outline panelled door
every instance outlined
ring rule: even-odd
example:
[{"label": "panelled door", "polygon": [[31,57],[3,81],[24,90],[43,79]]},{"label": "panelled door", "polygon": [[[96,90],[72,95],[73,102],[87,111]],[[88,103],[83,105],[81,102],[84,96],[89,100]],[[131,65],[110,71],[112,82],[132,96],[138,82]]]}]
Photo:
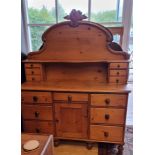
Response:
[{"label": "panelled door", "polygon": [[66,103],[56,103],[55,105],[55,109],[56,127],[56,133],[58,137],[69,138],[81,138],[83,139],[88,138],[87,130],[88,128],[88,123],[87,125],[88,119],[87,104],[83,103],[70,103],[72,104]]}]

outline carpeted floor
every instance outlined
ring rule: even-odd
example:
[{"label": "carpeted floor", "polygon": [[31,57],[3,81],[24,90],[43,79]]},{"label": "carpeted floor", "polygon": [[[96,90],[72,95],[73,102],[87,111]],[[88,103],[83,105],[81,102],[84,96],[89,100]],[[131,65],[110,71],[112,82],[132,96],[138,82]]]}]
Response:
[{"label": "carpeted floor", "polygon": [[[98,149],[97,144],[94,144],[94,147],[90,150],[89,150],[86,148],[86,144],[83,142],[67,141],[62,141],[59,146],[55,147],[54,150],[55,154],[58,155],[98,155]],[[124,148],[123,155],[133,155],[133,130],[132,126],[128,126],[126,129],[125,139],[125,143]],[[115,155],[114,153],[113,155]]]}]

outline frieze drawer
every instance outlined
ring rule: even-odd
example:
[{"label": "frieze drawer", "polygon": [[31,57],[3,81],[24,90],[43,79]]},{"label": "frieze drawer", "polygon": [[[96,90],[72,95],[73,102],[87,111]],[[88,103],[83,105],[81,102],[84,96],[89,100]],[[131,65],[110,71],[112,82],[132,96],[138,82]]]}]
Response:
[{"label": "frieze drawer", "polygon": [[35,104],[40,103],[45,104],[46,103],[50,103],[51,105],[52,101],[52,96],[50,92],[29,92],[23,91],[22,94],[22,102],[26,103],[24,104],[29,103],[35,103],[33,104],[37,103]]},{"label": "frieze drawer", "polygon": [[53,94],[55,102],[56,100],[61,101],[68,101],[66,102],[70,101],[68,102],[77,101],[88,101],[88,94],[76,93],[54,93],[54,96]]},{"label": "frieze drawer", "polygon": [[109,107],[107,106],[122,107],[126,107],[127,99],[127,95],[125,94],[91,94],[91,105],[94,106],[105,106]]}]

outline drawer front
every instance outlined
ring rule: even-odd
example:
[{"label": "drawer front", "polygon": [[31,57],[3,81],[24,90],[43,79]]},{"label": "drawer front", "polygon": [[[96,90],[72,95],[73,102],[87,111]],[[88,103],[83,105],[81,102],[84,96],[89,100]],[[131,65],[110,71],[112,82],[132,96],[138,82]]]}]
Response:
[{"label": "drawer front", "polygon": [[88,101],[88,94],[73,93],[54,93],[53,97],[54,95],[54,100],[63,101]]},{"label": "drawer front", "polygon": [[122,107],[126,107],[127,101],[127,95],[125,94],[91,94],[91,105],[96,106],[108,106],[106,107],[111,106],[118,107],[118,106]]},{"label": "drawer front", "polygon": [[124,132],[123,131],[123,127],[109,126],[93,125],[91,125],[90,128],[90,139],[101,141],[116,142],[121,142],[125,141],[123,140],[123,136]]},{"label": "drawer front", "polygon": [[91,108],[90,121],[92,123],[99,123],[114,124],[124,124],[125,118],[125,111],[124,109],[120,109],[106,108]]},{"label": "drawer front", "polygon": [[26,80],[29,81],[41,81],[43,79],[41,75],[26,75]]},{"label": "drawer front", "polygon": [[25,63],[25,67],[28,68],[41,68],[41,64],[37,63]]},{"label": "drawer front", "polygon": [[110,63],[110,69],[124,69],[128,68],[128,63]]},{"label": "drawer front", "polygon": [[110,70],[109,72],[110,76],[119,76],[117,77],[122,76],[127,76],[127,70]]},{"label": "drawer front", "polygon": [[53,120],[53,117],[52,106],[43,106],[27,105],[22,105],[22,115],[24,119],[28,119],[43,120]]},{"label": "drawer front", "polygon": [[42,104],[48,103],[52,103],[52,96],[50,92],[24,92],[23,90],[22,95],[22,102],[26,103],[24,104],[29,103],[44,103]]},{"label": "drawer front", "polygon": [[54,126],[53,122],[49,121],[33,121],[25,120],[23,123],[24,128],[24,132],[37,133],[45,133],[54,134]]},{"label": "drawer front", "polygon": [[41,73],[41,72],[40,68],[34,68],[36,69],[32,68],[34,69],[28,68],[25,69],[26,75],[40,75]]},{"label": "drawer front", "polygon": [[109,81],[110,83],[114,83],[118,84],[121,83],[119,84],[123,83],[121,84],[127,83],[127,77],[109,77]]}]

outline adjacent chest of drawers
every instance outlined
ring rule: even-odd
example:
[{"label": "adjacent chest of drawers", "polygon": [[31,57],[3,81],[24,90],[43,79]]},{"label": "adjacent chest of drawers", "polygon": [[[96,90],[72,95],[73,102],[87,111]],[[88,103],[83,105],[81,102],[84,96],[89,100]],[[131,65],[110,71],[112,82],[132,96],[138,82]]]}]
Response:
[{"label": "adjacent chest of drawers", "polygon": [[[126,52],[124,52],[118,44],[112,42],[113,40],[111,32],[106,28],[98,24],[86,21],[79,21],[79,18],[74,20],[63,22],[50,27],[42,36],[43,42],[42,48],[37,51],[29,53],[27,59],[22,62],[25,64],[26,80],[22,85],[22,115],[24,132],[53,134],[55,139],[63,139],[80,140],[90,142],[101,142],[123,144],[124,142],[124,134],[127,106],[129,90],[127,83],[128,76],[129,56]],[[74,10],[73,12],[82,18],[85,17],[80,13]],[[70,15],[65,18],[70,18]]]}]

